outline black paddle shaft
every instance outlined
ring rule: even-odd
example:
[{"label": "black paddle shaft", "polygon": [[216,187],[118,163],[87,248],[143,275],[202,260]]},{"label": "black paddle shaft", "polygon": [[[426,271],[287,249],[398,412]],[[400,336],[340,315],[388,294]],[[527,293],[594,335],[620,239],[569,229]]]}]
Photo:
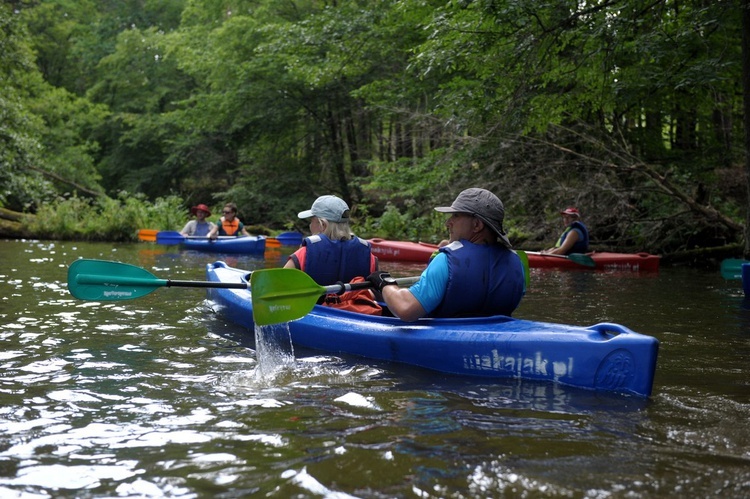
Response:
[{"label": "black paddle shaft", "polygon": [[344,283],[340,281],[336,283],[325,287],[325,294],[335,294],[340,295],[346,292],[363,289],[373,288],[373,284],[368,281],[352,283]]},{"label": "black paddle shaft", "polygon": [[236,283],[228,282],[195,281],[173,280],[167,279],[165,282],[165,287],[186,287],[209,288],[241,289],[249,289],[249,283],[240,282]]}]

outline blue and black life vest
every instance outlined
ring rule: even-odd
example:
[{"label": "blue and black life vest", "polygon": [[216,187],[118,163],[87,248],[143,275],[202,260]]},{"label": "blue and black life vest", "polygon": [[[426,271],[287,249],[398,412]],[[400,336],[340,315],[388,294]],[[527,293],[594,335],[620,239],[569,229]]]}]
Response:
[{"label": "blue and black life vest", "polygon": [[585,253],[588,251],[589,243],[589,235],[588,230],[584,224],[579,221],[575,221],[568,226],[560,237],[555,247],[560,247],[563,243],[568,235],[574,230],[578,229],[581,233],[581,237],[567,253],[569,254],[574,253]]},{"label": "blue and black life vest", "polygon": [[304,265],[304,271],[314,279],[318,284],[324,286],[340,282],[350,282],[353,278],[358,276],[367,277],[371,272],[371,256],[370,243],[357,237],[353,237],[348,240],[339,240],[333,241],[323,234],[317,234],[304,239],[302,244],[307,247]]},{"label": "blue and black life vest", "polygon": [[501,245],[483,245],[461,240],[439,249],[448,255],[449,277],[445,296],[442,302],[430,315],[434,317],[509,315],[517,308],[523,296],[525,283],[523,266],[517,254]]}]

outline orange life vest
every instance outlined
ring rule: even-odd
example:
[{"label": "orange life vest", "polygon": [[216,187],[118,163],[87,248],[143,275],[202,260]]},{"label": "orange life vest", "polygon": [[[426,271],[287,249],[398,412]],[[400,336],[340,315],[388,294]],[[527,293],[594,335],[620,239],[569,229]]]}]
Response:
[{"label": "orange life vest", "polygon": [[[222,220],[220,234],[221,235],[232,236],[237,234],[240,229],[240,225],[241,223],[238,218],[235,217],[232,222],[226,220]],[[222,230],[224,234],[221,234]]]}]

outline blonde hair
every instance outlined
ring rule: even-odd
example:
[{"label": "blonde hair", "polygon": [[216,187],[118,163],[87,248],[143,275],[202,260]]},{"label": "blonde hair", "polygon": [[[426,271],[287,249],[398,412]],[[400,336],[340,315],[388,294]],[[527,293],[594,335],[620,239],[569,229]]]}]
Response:
[{"label": "blonde hair", "polygon": [[351,239],[352,236],[349,222],[332,222],[326,219],[319,217],[317,217],[323,229],[322,233],[332,240],[346,240]]}]

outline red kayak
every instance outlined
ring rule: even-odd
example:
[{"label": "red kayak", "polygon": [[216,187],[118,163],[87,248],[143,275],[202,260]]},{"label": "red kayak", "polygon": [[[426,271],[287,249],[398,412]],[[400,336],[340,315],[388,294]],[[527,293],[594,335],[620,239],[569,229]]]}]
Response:
[{"label": "red kayak", "polygon": [[574,269],[613,270],[652,271],[658,271],[660,259],[660,256],[646,253],[625,253],[593,252],[584,254],[592,259],[595,264],[593,267],[584,265],[569,258],[559,255],[551,255],[541,254],[534,252],[526,252],[529,262],[530,268],[551,268]]},{"label": "red kayak", "polygon": [[[560,255],[550,255],[533,252],[526,252],[531,268],[591,269],[598,270],[658,271],[660,256],[646,253],[625,253],[593,252],[584,254],[591,259],[595,265],[585,265],[580,263],[581,258],[573,259]],[[434,252],[438,249],[437,245],[421,242],[397,241],[375,238],[369,240],[373,253],[382,261],[390,261],[427,263]]]},{"label": "red kayak", "polygon": [[381,261],[393,261],[408,262],[427,263],[434,252],[438,249],[437,245],[422,242],[396,241],[375,238],[368,241],[371,243],[371,251]]}]

